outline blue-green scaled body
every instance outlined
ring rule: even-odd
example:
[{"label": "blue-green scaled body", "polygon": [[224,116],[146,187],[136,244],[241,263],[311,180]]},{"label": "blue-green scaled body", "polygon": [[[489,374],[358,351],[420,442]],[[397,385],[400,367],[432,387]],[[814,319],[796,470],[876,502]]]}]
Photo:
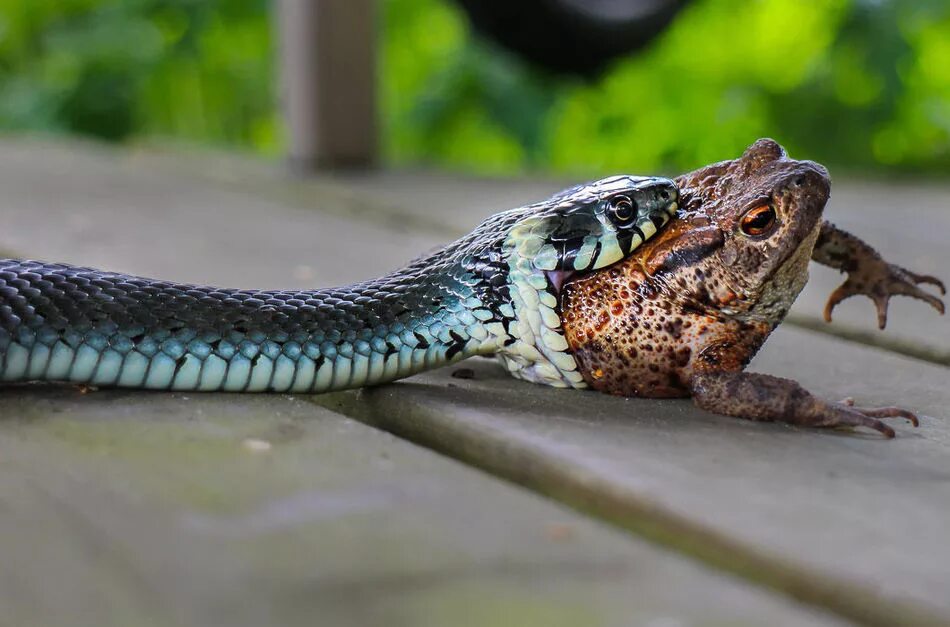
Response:
[{"label": "blue-green scaled body", "polygon": [[600,269],[623,258],[661,227],[676,211],[676,189],[669,179],[619,176],[567,190],[546,201],[494,215],[464,237],[381,278],[344,287],[301,291],[277,290],[236,290],[186,285],[85,268],[31,261],[0,260],[0,382],[57,381],[94,385],[169,390],[229,391],[324,392],[390,381],[477,354],[497,354],[514,376],[558,386],[585,386],[559,327],[558,294],[562,281],[572,273]]}]

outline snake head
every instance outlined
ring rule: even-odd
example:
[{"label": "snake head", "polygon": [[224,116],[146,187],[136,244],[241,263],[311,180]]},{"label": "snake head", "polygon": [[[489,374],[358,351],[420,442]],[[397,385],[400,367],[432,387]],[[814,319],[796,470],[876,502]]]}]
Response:
[{"label": "snake head", "polygon": [[503,363],[515,377],[556,386],[583,387],[585,383],[562,333],[558,299],[563,283],[575,273],[600,270],[625,258],[643,242],[655,234],[677,211],[678,190],[671,179],[620,175],[565,190],[544,202],[519,209],[504,218],[513,220],[502,245],[502,258],[508,269],[504,277],[508,290],[500,290],[504,301],[497,310],[508,322],[498,325],[496,348]]},{"label": "snake head", "polygon": [[625,258],[667,222],[677,211],[678,190],[673,180],[667,178],[620,175],[577,186],[559,193],[512,227],[506,244],[527,273],[531,269],[545,272],[551,286],[558,293],[563,282],[575,273],[602,269]]}]

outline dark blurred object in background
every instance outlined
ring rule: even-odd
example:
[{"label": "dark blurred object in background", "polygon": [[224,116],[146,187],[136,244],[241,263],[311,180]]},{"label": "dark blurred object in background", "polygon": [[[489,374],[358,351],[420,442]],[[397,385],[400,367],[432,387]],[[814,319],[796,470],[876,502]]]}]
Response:
[{"label": "dark blurred object in background", "polygon": [[591,77],[600,74],[610,61],[643,47],[664,30],[687,0],[455,0],[463,7],[476,30],[536,64],[553,71]]}]

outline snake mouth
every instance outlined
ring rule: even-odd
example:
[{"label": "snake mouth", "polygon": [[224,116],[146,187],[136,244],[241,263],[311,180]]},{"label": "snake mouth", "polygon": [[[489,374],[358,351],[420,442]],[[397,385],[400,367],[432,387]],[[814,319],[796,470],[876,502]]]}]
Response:
[{"label": "snake mouth", "polygon": [[[653,211],[639,220],[634,230],[639,236],[639,245],[650,239],[654,234],[665,226],[671,219],[675,218],[680,208],[678,192],[674,191],[673,198],[665,207]],[[601,249],[601,243],[598,243],[594,257],[585,269],[574,270],[557,269],[544,271],[550,291],[559,297],[565,284],[579,275],[586,275],[601,271],[628,256],[631,252],[628,239],[628,249],[619,248],[619,252],[624,254],[620,259],[603,267],[595,268],[591,267],[599,254]]]},{"label": "snake mouth", "polygon": [[563,285],[574,276],[578,273],[572,270],[551,270],[549,271],[545,271],[545,275],[556,296],[560,295]]}]

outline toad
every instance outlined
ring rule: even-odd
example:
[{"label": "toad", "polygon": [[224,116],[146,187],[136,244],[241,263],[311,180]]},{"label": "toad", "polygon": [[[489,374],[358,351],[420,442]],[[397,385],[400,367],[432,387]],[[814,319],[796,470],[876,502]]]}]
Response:
[{"label": "toad", "polygon": [[917,425],[915,413],[896,407],[860,408],[851,401],[831,402],[813,396],[794,381],[743,370],[784,317],[807,280],[810,260],[847,273],[846,281],[830,295],[824,314],[829,322],[835,305],[853,295],[867,295],[876,306],[879,327],[885,327],[889,297],[900,294],[923,300],[943,314],[943,301],[919,286],[930,283],[944,295],[944,284],[935,277],[919,275],[885,261],[866,243],[821,218],[830,194],[830,180],[826,169],[817,163],[790,159],[779,143],[761,138],[739,158],[710,165],[677,178],[681,198],[679,214],[660,233],[620,263],[566,283],[560,294],[561,319],[568,343],[586,383],[594,389],[618,395],[660,398],[691,396],[699,407],[718,414],[763,421],[780,421],[808,427],[869,427],[891,439],[895,431],[881,419],[904,418]]}]

